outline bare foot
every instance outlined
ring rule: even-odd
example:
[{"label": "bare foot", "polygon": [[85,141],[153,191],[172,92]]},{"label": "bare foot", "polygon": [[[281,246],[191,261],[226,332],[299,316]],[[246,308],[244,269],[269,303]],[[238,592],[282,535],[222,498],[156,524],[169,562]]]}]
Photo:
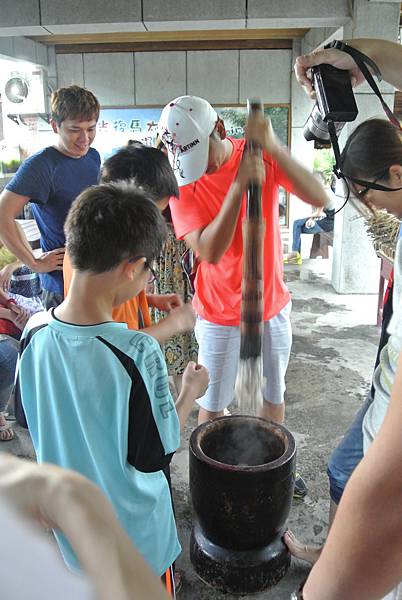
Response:
[{"label": "bare foot", "polygon": [[314,548],[310,546],[305,545],[300,542],[289,529],[283,536],[283,540],[289,551],[292,556],[310,563],[313,564],[317,561],[321,553],[322,548]]},{"label": "bare foot", "polygon": [[4,417],[3,414],[0,414],[0,442],[4,442],[13,440],[14,438],[14,433],[12,429],[7,422]]}]

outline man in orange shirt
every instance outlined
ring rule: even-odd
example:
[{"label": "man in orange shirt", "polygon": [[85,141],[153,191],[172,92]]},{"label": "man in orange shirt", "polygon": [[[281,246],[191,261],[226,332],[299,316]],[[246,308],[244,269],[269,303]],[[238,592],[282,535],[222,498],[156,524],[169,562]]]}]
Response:
[{"label": "man in orange shirt", "polygon": [[[102,168],[102,182],[108,182],[130,180],[150,191],[158,207],[162,212],[167,206],[170,195],[178,195],[177,184],[171,168],[165,155],[157,149],[143,145],[139,142],[122,148],[106,160]],[[129,329],[137,330],[142,329],[157,339],[159,343],[163,343],[173,336],[193,329],[194,323],[194,312],[190,304],[184,305],[182,300],[178,294],[167,294],[163,295],[147,294],[145,289],[140,294],[113,309],[113,317],[114,321],[127,323]],[[64,292],[65,296],[71,284],[72,274],[72,266],[68,255],[66,253],[63,264]],[[160,310],[169,313],[166,318],[153,326],[149,313],[149,305],[154,306]],[[150,276],[150,283],[154,277],[152,270]]]},{"label": "man in orange shirt", "polygon": [[318,207],[326,204],[326,193],[321,184],[280,146],[269,122],[257,115],[249,118],[245,137],[259,143],[263,150],[263,157],[244,153],[245,140],[227,138],[223,122],[209,103],[204,99],[192,96],[182,96],[170,102],[163,110],[158,128],[160,137],[168,149],[169,155],[180,189],[180,197],[169,201],[177,238],[182,238],[193,248],[200,260],[195,282],[195,294],[193,304],[197,314],[196,334],[199,345],[199,361],[209,369],[210,385],[205,395],[197,401],[200,406],[199,423],[219,417],[232,400],[240,350],[240,315],[243,248],[242,223],[245,213],[245,194],[251,181],[262,185],[263,216],[266,228],[264,246],[264,323],[263,355],[265,381],[263,391],[264,400],[260,415],[279,424],[284,420],[285,375],[291,349],[290,296],[283,280],[283,264],[279,220],[278,186],[281,185],[308,203]]}]

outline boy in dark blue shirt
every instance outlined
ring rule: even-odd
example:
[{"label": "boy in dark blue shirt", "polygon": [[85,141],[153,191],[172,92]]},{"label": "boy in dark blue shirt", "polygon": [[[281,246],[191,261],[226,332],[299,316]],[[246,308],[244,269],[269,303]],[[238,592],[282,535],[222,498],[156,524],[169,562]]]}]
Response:
[{"label": "boy in dark blue shirt", "polygon": [[[58,136],[56,144],[39,151],[25,161],[0,196],[0,236],[5,244],[20,260],[34,271],[41,273],[42,286],[44,290],[44,303],[47,308],[58,305],[63,299],[63,277],[62,272],[65,238],[63,229],[66,217],[73,200],[86,188],[97,183],[99,177],[100,159],[98,152],[90,147],[96,135],[96,127],[100,108],[98,100],[91,92],[77,86],[72,86],[65,88],[60,88],[53,93],[51,103],[51,123],[53,130]],[[42,255],[37,259],[23,242],[14,220],[29,201],[41,235]]]}]

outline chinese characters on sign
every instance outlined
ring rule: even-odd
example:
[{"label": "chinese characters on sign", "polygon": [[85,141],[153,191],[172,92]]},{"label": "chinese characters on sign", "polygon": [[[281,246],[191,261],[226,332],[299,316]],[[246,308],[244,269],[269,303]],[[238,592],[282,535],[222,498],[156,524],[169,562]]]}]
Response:
[{"label": "chinese characters on sign", "polygon": [[[157,126],[163,107],[159,108],[143,108],[105,109],[101,110],[97,128],[97,135],[93,145],[101,154],[102,162],[130,140],[137,140],[146,145],[155,146],[157,137]],[[216,110],[225,123],[227,135],[236,138],[243,137],[244,127],[247,117],[247,111],[246,107],[233,106],[235,107],[217,107]],[[289,105],[266,107],[264,111],[265,115],[270,117],[274,129],[283,145],[288,146],[289,126]],[[287,221],[287,215],[288,196],[284,189],[280,188],[279,192],[280,206],[280,221],[283,226]]]}]

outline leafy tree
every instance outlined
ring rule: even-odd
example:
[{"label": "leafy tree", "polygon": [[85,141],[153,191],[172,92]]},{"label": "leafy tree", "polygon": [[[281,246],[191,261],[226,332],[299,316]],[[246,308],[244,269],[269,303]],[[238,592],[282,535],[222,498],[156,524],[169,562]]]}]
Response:
[{"label": "leafy tree", "polygon": [[320,149],[314,151],[314,170],[323,172],[325,176],[328,181],[330,180],[333,172],[333,167],[335,163],[335,158],[332,149]]}]

